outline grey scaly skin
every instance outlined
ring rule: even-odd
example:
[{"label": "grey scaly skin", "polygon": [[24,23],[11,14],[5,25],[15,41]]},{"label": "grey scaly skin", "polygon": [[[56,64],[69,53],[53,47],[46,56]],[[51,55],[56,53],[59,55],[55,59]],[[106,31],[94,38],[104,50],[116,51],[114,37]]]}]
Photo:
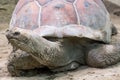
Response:
[{"label": "grey scaly skin", "polygon": [[28,54],[24,51],[17,49],[19,50],[13,51],[12,51],[10,55],[9,55],[7,67],[10,74],[10,75],[15,76],[23,76],[28,75],[25,71],[27,70],[34,74],[35,74],[35,73],[34,69],[36,68],[40,68],[44,67],[40,64],[38,64],[40,63],[36,61],[32,56]]}]

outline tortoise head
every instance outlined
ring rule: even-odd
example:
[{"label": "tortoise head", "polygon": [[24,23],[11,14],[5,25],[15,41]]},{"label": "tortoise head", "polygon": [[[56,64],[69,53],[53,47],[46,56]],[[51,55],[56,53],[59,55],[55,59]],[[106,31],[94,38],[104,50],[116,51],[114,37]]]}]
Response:
[{"label": "tortoise head", "polygon": [[17,48],[27,52],[33,52],[36,46],[33,45],[38,44],[35,42],[38,42],[39,43],[36,37],[38,37],[38,35],[36,35],[31,31],[23,29],[17,28],[13,28],[15,29],[9,30],[7,31],[6,36],[8,40],[11,44]]},{"label": "tortoise head", "polygon": [[46,39],[42,37],[38,34],[31,30],[24,29],[18,28],[14,28],[14,29],[7,31],[6,36],[11,44],[13,45],[11,46],[14,46],[19,49],[20,49],[29,53],[39,53],[44,50],[46,49],[47,48],[45,47],[50,48],[50,46],[57,46],[58,42],[53,42]]}]

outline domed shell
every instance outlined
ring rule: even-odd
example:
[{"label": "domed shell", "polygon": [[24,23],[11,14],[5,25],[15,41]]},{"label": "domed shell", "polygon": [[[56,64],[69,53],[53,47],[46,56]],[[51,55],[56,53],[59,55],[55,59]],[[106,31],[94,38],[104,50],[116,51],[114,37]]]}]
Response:
[{"label": "domed shell", "polygon": [[10,29],[12,29],[15,27],[17,27],[28,30],[33,30],[31,31],[35,32],[41,36],[58,37],[58,38],[75,36],[77,37],[84,38],[82,37],[89,38],[95,40],[102,41],[107,43],[110,42],[111,36],[111,24],[110,20],[109,15],[102,1],[103,0],[19,0],[19,1],[13,13],[10,25]]}]

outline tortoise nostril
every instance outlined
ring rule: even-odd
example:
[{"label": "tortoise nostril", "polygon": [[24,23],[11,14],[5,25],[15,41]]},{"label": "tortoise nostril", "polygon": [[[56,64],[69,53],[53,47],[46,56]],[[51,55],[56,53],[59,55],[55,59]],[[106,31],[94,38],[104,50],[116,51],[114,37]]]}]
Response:
[{"label": "tortoise nostril", "polygon": [[14,32],[13,35],[18,36],[16,35],[20,35],[20,32]]}]

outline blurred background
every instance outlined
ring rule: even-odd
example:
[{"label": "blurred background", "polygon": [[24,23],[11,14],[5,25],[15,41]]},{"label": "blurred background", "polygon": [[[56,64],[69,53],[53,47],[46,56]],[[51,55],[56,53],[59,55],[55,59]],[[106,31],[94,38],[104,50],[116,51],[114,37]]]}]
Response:
[{"label": "blurred background", "polygon": [[0,31],[4,29],[8,28],[9,23],[11,16],[12,13],[18,0],[0,0]]},{"label": "blurred background", "polygon": [[9,22],[11,15],[12,12],[14,8],[16,3],[17,3],[18,0],[0,0],[0,23],[4,23]]}]

